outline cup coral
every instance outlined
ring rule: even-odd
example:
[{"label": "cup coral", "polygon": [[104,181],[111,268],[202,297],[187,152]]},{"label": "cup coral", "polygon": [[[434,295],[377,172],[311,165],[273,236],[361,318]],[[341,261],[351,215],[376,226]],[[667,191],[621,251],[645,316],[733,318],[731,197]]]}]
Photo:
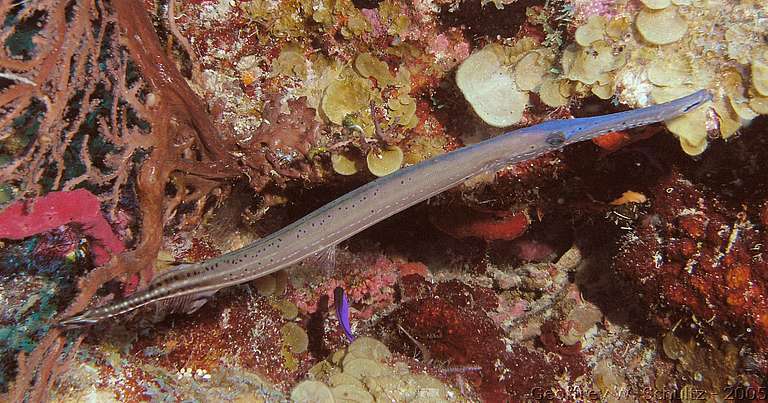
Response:
[{"label": "cup coral", "polygon": [[356,174],[358,171],[355,160],[350,158],[343,154],[331,154],[331,161],[333,170],[338,174],[347,176]]},{"label": "cup coral", "polygon": [[501,52],[497,46],[489,45],[478,52],[474,53],[461,64],[456,74],[456,82],[465,97],[479,117],[491,126],[502,127],[510,126],[519,122],[529,101],[528,93],[520,89],[516,83],[513,72],[508,66],[504,66]]},{"label": "cup coral", "polygon": [[368,168],[370,172],[379,177],[388,175],[398,170],[402,166],[403,160],[403,152],[398,146],[391,146],[383,150],[371,150],[368,154],[366,159]]}]

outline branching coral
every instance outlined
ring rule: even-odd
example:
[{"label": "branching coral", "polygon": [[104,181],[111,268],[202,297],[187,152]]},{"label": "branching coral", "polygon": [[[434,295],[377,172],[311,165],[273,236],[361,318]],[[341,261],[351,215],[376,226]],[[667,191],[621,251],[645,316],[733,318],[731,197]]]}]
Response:
[{"label": "branching coral", "polygon": [[[17,2],[9,0],[0,3],[0,11],[6,22],[0,34],[0,67],[5,89],[1,93],[0,177],[21,196],[36,197],[53,190],[68,190],[84,187],[94,190],[113,220],[117,211],[139,205],[134,212],[142,230],[133,237],[134,248],[117,256],[79,280],[80,293],[63,313],[68,314],[82,310],[103,284],[113,279],[150,269],[160,247],[164,219],[182,203],[202,200],[218,181],[238,175],[228,144],[214,127],[203,105],[164,52],[145,9],[128,0],[105,1],[95,0],[70,1],[66,5],[51,1]],[[53,329],[41,339],[33,352],[19,355],[16,381],[7,397],[8,401],[41,400],[76,350],[82,337],[67,342],[60,329]],[[174,188],[176,196],[166,198],[167,186]]]}]

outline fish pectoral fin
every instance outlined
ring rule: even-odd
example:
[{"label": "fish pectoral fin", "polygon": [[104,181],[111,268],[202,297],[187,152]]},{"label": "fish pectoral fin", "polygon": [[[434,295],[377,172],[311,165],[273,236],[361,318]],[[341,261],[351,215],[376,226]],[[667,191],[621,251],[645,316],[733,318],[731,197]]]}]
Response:
[{"label": "fish pectoral fin", "polygon": [[187,304],[184,311],[187,314],[191,314],[198,310],[199,309],[204,305],[207,303],[210,298],[211,297],[206,297],[204,298],[199,298],[192,301]]},{"label": "fish pectoral fin", "polygon": [[328,275],[334,272],[336,263],[337,245],[332,245],[311,255],[304,259],[303,264],[318,268],[322,270],[324,274]]},{"label": "fish pectoral fin", "polygon": [[166,314],[182,312],[188,314],[192,314],[208,302],[208,301],[218,290],[217,288],[216,290],[212,290],[189,294],[158,301],[155,305],[156,309],[156,315],[159,316]]}]

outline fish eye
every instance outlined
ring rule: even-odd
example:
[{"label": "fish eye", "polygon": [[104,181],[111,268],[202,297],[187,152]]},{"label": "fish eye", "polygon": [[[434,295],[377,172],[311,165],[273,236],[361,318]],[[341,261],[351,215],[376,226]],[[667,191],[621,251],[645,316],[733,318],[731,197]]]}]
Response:
[{"label": "fish eye", "polygon": [[551,134],[546,138],[545,142],[549,145],[555,147],[562,145],[565,141],[565,137],[563,133],[561,132],[557,132],[552,134]]}]

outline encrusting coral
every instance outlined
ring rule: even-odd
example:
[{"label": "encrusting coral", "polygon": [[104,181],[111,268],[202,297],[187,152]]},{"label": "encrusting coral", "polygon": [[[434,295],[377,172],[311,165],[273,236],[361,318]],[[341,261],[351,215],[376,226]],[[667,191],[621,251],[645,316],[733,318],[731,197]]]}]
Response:
[{"label": "encrusting coral", "polygon": [[[758,88],[764,81],[758,72],[766,50],[758,38],[766,32],[759,21],[764,11],[758,3],[741,2],[644,1],[639,9],[625,8],[615,5],[601,15],[585,13],[576,17],[587,21],[576,29],[577,44],[566,50],[563,60],[572,60],[570,67],[564,62],[565,73],[601,98],[617,97],[622,102],[637,106],[660,103],[704,87],[714,92],[715,97],[710,107],[668,122],[667,128],[680,138],[682,149],[690,155],[698,155],[706,149],[709,137],[729,138],[765,110],[761,105],[763,95]],[[601,74],[597,79],[579,73],[574,76],[574,68]],[[597,57],[577,58],[590,53],[596,53]],[[585,67],[596,63],[591,69]]]},{"label": "encrusting coral", "polygon": [[422,402],[458,400],[457,392],[437,379],[427,374],[413,374],[407,364],[403,362],[386,363],[392,355],[386,345],[375,339],[361,336],[346,348],[333,353],[329,360],[318,363],[309,371],[316,380],[308,380],[300,383],[291,391],[291,399],[296,402],[332,402],[336,401],[367,402],[386,400]]},{"label": "encrusting coral", "polygon": [[[591,94],[603,99],[615,98],[626,104],[640,106],[665,102],[703,88],[711,89],[716,95],[710,106],[668,122],[667,128],[677,136],[684,151],[691,155],[698,155],[706,149],[709,137],[729,138],[759,115],[766,113],[765,103],[768,48],[759,38],[766,33],[760,21],[764,9],[756,3],[645,1],[639,8],[612,4],[605,9],[576,9],[574,18],[574,43],[567,46],[555,62],[552,53],[558,49],[545,48],[521,58],[500,56],[500,49],[511,49],[505,45],[491,44],[466,59],[457,71],[457,83],[467,100],[482,119],[492,126],[506,127],[520,122],[528,102],[526,91],[538,92],[542,102],[551,107],[565,106],[567,99],[581,98]],[[523,38],[514,45],[518,48],[531,38]],[[522,45],[524,49],[535,45]]]}]

